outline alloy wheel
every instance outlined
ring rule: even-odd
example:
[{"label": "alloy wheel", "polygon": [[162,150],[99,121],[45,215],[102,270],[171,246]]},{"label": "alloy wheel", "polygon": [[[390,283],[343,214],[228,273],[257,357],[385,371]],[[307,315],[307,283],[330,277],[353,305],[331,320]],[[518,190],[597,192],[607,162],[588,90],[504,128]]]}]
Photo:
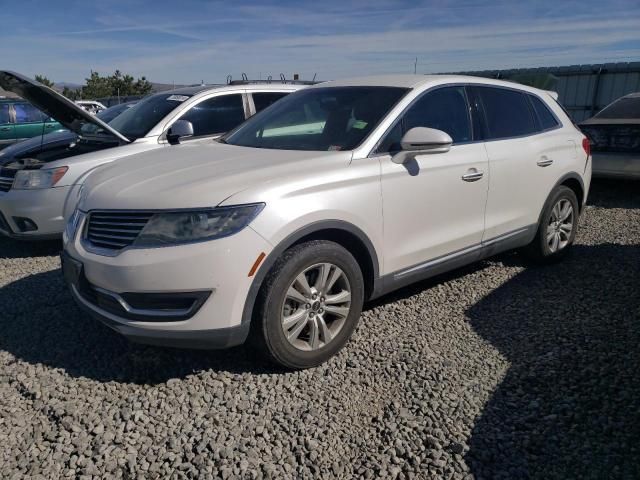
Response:
[{"label": "alloy wheel", "polygon": [[281,323],[284,334],[290,344],[299,350],[308,351],[317,350],[329,344],[337,335],[344,326],[350,311],[351,301],[351,288],[347,277],[343,270],[333,263],[319,263],[307,268],[298,274],[287,290],[281,312]]},{"label": "alloy wheel", "polygon": [[546,232],[546,239],[549,250],[554,253],[563,249],[569,244],[574,225],[574,210],[571,203],[568,199],[564,198],[558,201],[554,206],[551,212]]}]

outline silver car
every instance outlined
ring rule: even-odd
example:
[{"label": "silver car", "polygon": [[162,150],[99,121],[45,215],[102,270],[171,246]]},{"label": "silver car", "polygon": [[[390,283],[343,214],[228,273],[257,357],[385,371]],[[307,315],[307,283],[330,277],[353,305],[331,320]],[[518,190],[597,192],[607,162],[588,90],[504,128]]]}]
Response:
[{"label": "silver car", "polygon": [[144,99],[107,124],[51,89],[21,75],[12,72],[0,71],[0,87],[16,93],[60,122],[64,127],[78,135],[80,139],[67,148],[53,152],[44,151],[22,158],[0,159],[0,234],[19,239],[59,238],[64,228],[63,215],[65,201],[71,191],[78,191],[87,173],[111,161],[124,159],[134,154],[156,149],[168,148],[187,138],[192,142],[207,142],[234,128],[250,116],[291,92],[304,87],[300,84],[284,83],[263,84],[246,82],[224,85],[190,87],[154,94]]}]

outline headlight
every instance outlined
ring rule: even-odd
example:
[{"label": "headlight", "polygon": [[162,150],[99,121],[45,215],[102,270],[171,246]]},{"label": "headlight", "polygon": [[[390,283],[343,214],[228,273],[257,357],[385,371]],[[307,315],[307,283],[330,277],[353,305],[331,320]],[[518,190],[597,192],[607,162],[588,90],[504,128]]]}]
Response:
[{"label": "headlight", "polygon": [[264,206],[263,203],[223,207],[201,210],[191,210],[174,212],[158,213],[153,216],[145,226],[134,243],[135,246],[140,248],[165,246],[211,240],[232,235],[243,229],[257,216]]},{"label": "headlight", "polygon": [[12,189],[44,189],[53,187],[64,176],[68,169],[68,167],[64,166],[59,168],[51,169],[27,170],[21,170],[17,172]]},{"label": "headlight", "polygon": [[85,214],[81,212],[78,208],[76,208],[67,222],[65,229],[65,233],[69,241],[74,241],[78,226],[81,224],[85,216]]}]

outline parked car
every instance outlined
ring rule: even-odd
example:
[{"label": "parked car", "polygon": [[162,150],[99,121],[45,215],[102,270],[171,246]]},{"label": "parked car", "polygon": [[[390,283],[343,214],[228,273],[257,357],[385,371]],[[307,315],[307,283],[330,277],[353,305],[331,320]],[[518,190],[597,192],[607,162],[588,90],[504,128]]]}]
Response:
[{"label": "parked car", "polygon": [[[59,130],[59,131],[36,137],[16,143],[0,151],[0,166],[7,166],[13,161],[28,158],[32,158],[38,155],[42,156],[47,155],[59,156],[61,152],[70,151],[74,148],[79,137],[76,133],[66,130]],[[108,108],[97,114],[97,117],[104,122],[108,123],[118,115],[134,105],[137,102],[128,102]]]},{"label": "parked car", "polygon": [[75,301],[89,313],[136,342],[189,347],[226,347],[244,342],[251,331],[257,347],[274,361],[289,368],[311,367],[325,361],[343,347],[356,327],[363,302],[408,284],[509,249],[522,247],[535,259],[546,261],[562,258],[573,242],[590,183],[591,172],[588,141],[551,97],[543,91],[506,82],[469,76],[382,76],[324,83],[289,95],[216,142],[147,152],[95,171],[86,180],[64,235],[63,271]]},{"label": "parked car", "polygon": [[88,112],[94,115],[99,113],[107,108],[104,104],[96,101],[84,100],[79,100],[75,102],[75,103]]},{"label": "parked car", "polygon": [[613,102],[591,118],[581,123],[580,128],[590,138],[593,154],[593,176],[603,177],[640,179],[640,92],[627,95]]},{"label": "parked car", "polygon": [[294,84],[254,84],[248,83],[225,86],[196,86],[150,95],[108,123],[90,114],[56,92],[21,75],[10,72],[0,72],[0,87],[8,91],[13,91],[59,120],[62,125],[81,137],[73,146],[57,153],[47,152],[2,165],[0,169],[0,233],[18,239],[60,238],[64,228],[63,215],[65,199],[71,190],[78,190],[88,172],[111,161],[123,159],[133,154],[149,150],[167,148],[182,141],[208,141],[234,128],[249,116],[274,101],[303,86]]},{"label": "parked car", "polygon": [[17,99],[0,99],[0,149],[20,141],[58,130],[63,128],[59,123],[42,112],[25,100]]}]

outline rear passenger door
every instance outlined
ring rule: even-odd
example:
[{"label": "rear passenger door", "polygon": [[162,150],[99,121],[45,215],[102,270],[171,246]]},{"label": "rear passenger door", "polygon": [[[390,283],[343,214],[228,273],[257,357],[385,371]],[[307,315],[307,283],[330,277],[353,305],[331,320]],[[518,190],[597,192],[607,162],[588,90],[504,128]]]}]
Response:
[{"label": "rear passenger door", "polygon": [[239,93],[235,94],[218,95],[204,100],[196,104],[180,117],[181,120],[185,120],[192,123],[194,131],[194,137],[219,136],[233,129],[245,120],[245,108],[243,95]]},{"label": "rear passenger door", "polygon": [[[536,226],[543,205],[557,179],[557,170],[559,155],[557,150],[558,140],[552,132],[559,124],[552,113],[553,124],[549,124],[546,130],[542,126],[528,93],[519,90],[500,87],[474,86],[469,88],[470,94],[483,112],[485,145],[489,159],[489,192],[485,217],[485,227],[484,242],[511,235],[524,234],[528,229]],[[570,146],[565,139],[566,147]]]},{"label": "rear passenger door", "polygon": [[15,142],[15,132],[14,125],[11,120],[11,104],[7,103],[0,103],[0,150],[10,144]]}]

